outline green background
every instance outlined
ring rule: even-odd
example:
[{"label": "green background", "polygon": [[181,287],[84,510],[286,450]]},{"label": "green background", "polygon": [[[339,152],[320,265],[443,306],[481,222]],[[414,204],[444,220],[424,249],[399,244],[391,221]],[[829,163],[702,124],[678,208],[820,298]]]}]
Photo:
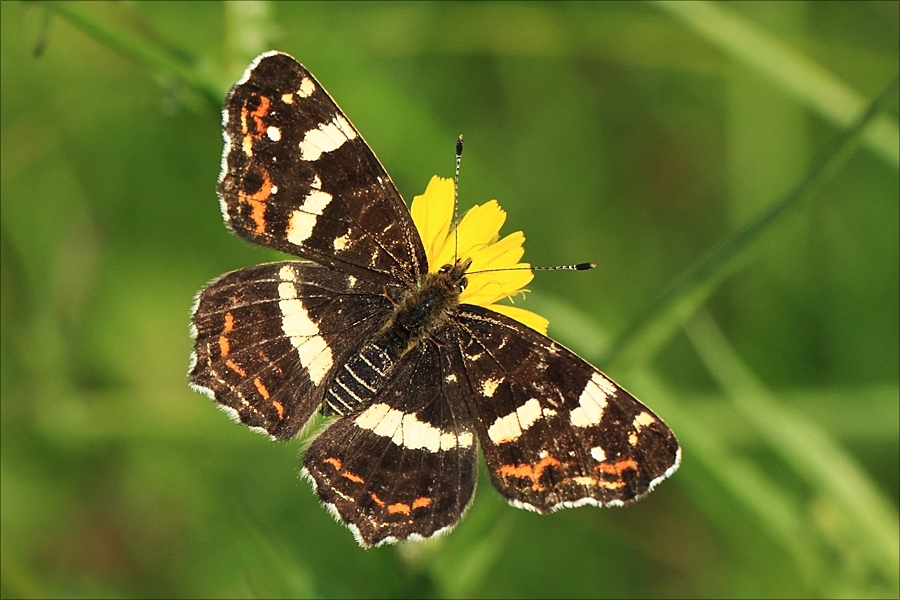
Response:
[{"label": "green background", "polygon": [[[898,587],[898,328],[899,210],[897,88],[861,136],[851,126],[898,72],[898,2],[682,3],[339,3],[1,3],[2,39],[2,321],[1,596],[83,596],[578,596],[895,596]],[[363,551],[323,509],[296,470],[304,439],[277,444],[230,422],[208,399],[187,389],[188,313],[194,293],[219,273],[281,257],[227,233],[215,194],[222,144],[219,111],[226,91],[258,52],[272,48],[292,53],[318,77],[373,147],[407,199],[422,192],[432,174],[451,176],[456,135],[467,136],[461,188],[462,208],[496,197],[509,214],[504,232],[525,231],[528,262],[542,266],[597,261],[594,271],[539,273],[524,304],[550,318],[550,334],[597,364],[666,419],[683,443],[683,467],[644,501],[624,509],[579,508],[544,517],[511,508],[493,491],[483,470],[474,506],[455,532],[436,541]],[[849,131],[856,151],[836,152]]]}]

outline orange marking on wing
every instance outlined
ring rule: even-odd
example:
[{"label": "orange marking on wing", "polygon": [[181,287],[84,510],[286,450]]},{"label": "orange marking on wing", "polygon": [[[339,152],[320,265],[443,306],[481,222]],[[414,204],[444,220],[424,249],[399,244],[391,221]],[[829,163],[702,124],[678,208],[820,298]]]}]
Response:
[{"label": "orange marking on wing", "polygon": [[260,103],[258,107],[253,111],[249,113],[251,117],[253,117],[256,128],[256,133],[261,135],[265,130],[265,125],[261,118],[265,116],[270,108],[271,102],[269,98],[265,96],[259,96]]},{"label": "orange marking on wing", "polygon": [[[270,107],[271,103],[270,99],[265,96],[259,96],[260,103],[254,111],[248,111],[246,104],[242,107],[240,116],[241,122],[241,131],[243,135],[242,142],[242,151],[250,158],[253,154],[252,148],[254,137],[259,136],[267,129],[262,119],[267,113]],[[255,131],[251,132],[248,122],[248,117],[252,118]]]},{"label": "orange marking on wing", "polygon": [[426,507],[432,504],[432,500],[427,497],[421,497],[415,499],[412,505],[413,509]]},{"label": "orange marking on wing", "polygon": [[256,225],[255,233],[260,234],[265,234],[265,203],[270,197],[273,185],[268,173],[262,172],[263,183],[259,190],[251,195],[243,192],[239,192],[239,200],[248,203],[252,208],[251,218]]},{"label": "orange marking on wing", "polygon": [[255,377],[253,381],[257,389],[260,394],[265,400],[269,399],[270,395],[268,391],[264,385],[258,377]]},{"label": "orange marking on wing", "polygon": [[238,365],[233,361],[233,360],[229,359],[225,361],[226,366],[228,367],[236,373],[243,377],[247,376],[246,372]]},{"label": "orange marking on wing", "polygon": [[337,458],[333,457],[329,457],[329,458],[324,459],[323,463],[324,462],[333,466],[336,470],[340,470],[342,465],[341,461]]},{"label": "orange marking on wing", "polygon": [[603,473],[621,475],[626,470],[630,469],[635,471],[639,470],[637,463],[630,457],[618,459],[615,463],[603,462],[599,464],[599,468]]},{"label": "orange marking on wing", "polygon": [[387,506],[388,514],[410,514],[411,510],[409,505],[401,503],[396,503]]},{"label": "orange marking on wing", "polygon": [[550,466],[557,466],[561,465],[560,461],[551,456],[547,456],[535,465],[524,464],[514,465],[501,465],[500,470],[500,474],[504,476],[511,476],[519,478],[529,478],[532,482],[532,488],[535,490],[540,490],[544,488],[538,483],[545,469]]},{"label": "orange marking on wing", "polygon": [[380,499],[374,492],[370,492],[369,494],[372,499],[377,505],[381,507],[385,507],[385,502]]},{"label": "orange marking on wing", "polygon": [[218,341],[220,348],[220,354],[222,358],[227,357],[230,352],[230,344],[227,338],[227,334],[233,330],[234,324],[234,320],[233,316],[230,312],[225,315],[224,327]]},{"label": "orange marking on wing", "polygon": [[[248,157],[253,155],[252,147],[253,143],[253,138],[262,134],[267,129],[262,119],[267,113],[270,107],[271,103],[270,99],[265,96],[259,96],[260,103],[254,111],[248,111],[246,105],[242,107],[241,114],[241,130],[243,135],[242,144],[242,149]],[[248,122],[248,116],[252,118],[255,131],[251,132]]]},{"label": "orange marking on wing", "polygon": [[341,473],[341,476],[355,483],[364,483],[364,479],[361,477],[349,471],[344,471],[346,472]]},{"label": "orange marking on wing", "polygon": [[276,400],[273,400],[271,403],[275,408],[278,414],[279,418],[279,419],[283,419],[284,411],[283,404]]}]

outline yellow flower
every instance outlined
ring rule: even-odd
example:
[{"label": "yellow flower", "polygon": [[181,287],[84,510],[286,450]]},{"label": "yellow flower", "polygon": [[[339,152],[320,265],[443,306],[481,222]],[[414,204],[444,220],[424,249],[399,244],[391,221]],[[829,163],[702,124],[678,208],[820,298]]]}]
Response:
[{"label": "yellow flower", "polygon": [[434,176],[429,183],[424,194],[414,197],[411,208],[412,217],[424,244],[430,272],[435,272],[445,265],[453,263],[455,257],[473,259],[466,276],[469,283],[458,299],[462,303],[480,305],[515,319],[546,335],[549,321],[531,311],[503,304],[495,304],[498,300],[526,292],[523,287],[534,278],[529,263],[518,263],[523,254],[524,234],[520,231],[499,239],[499,231],[507,216],[495,199],[474,207],[467,212],[458,225],[458,237],[451,228],[453,217],[454,193],[452,180]]}]

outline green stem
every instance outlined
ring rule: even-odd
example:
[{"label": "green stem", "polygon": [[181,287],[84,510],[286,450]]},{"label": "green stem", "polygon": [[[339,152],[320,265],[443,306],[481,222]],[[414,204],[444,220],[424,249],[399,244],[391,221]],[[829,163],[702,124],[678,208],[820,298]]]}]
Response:
[{"label": "green stem", "polygon": [[[709,372],[731,398],[734,406],[742,415],[746,424],[753,426],[776,452],[795,469],[797,477],[806,481],[817,494],[810,503],[839,508],[847,521],[846,528],[853,533],[847,537],[858,542],[857,549],[836,548],[838,552],[855,553],[854,559],[864,558],[896,590],[900,579],[897,570],[900,553],[897,512],[862,466],[832,438],[830,434],[783,402],[779,402],[741,359],[707,311],[702,311],[686,326],[685,332]],[[828,529],[820,524],[819,529]]]},{"label": "green stem", "polygon": [[221,105],[223,92],[216,83],[199,75],[195,70],[137,37],[123,32],[99,19],[78,2],[46,2],[47,11],[52,11],[102,44],[133,61],[155,72],[165,74],[182,83],[202,97],[205,103],[217,111]]},{"label": "green stem", "polygon": [[[825,119],[842,128],[850,126],[855,116],[861,113],[865,104],[865,98],[820,64],[743,17],[736,11],[721,3],[675,0],[655,0],[655,4],[681,20],[696,33],[743,65],[752,69]],[[897,121],[885,115],[877,119],[864,133],[864,143],[896,170],[900,164],[900,152],[897,141],[898,133]]]},{"label": "green stem", "polygon": [[751,251],[760,248],[758,241],[762,236],[771,232],[776,224],[782,221],[788,210],[797,206],[804,200],[814,195],[823,184],[833,178],[856,149],[867,126],[892,100],[900,82],[899,72],[850,128],[843,133],[832,150],[811,169],[798,185],[747,225],[725,238],[677,278],[663,295],[614,342],[599,362],[603,368],[634,366],[642,364],[649,360],[683,323],[699,309],[725,279],[740,269],[752,255]]}]

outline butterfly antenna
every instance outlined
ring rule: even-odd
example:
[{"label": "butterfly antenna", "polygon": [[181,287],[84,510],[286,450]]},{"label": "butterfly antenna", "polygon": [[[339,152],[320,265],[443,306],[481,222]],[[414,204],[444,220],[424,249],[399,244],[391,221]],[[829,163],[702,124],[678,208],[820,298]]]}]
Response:
[{"label": "butterfly antenna", "polygon": [[462,134],[460,134],[456,144],[456,158],[454,182],[454,209],[453,216],[454,238],[454,262],[458,257],[458,207],[459,185],[459,179],[461,160],[464,143],[464,139]]},{"label": "butterfly antenna", "polygon": [[550,266],[538,267],[531,267],[531,270],[549,271],[562,270],[572,270],[581,271],[596,268],[596,263],[590,262],[586,262],[569,265]]},{"label": "butterfly antenna", "polygon": [[488,269],[476,271],[470,271],[466,274],[471,275],[481,273],[501,271],[523,270],[536,271],[546,271],[569,270],[582,271],[592,269],[596,267],[596,263],[587,262],[568,265],[550,266],[542,266],[514,267],[494,269]]}]

